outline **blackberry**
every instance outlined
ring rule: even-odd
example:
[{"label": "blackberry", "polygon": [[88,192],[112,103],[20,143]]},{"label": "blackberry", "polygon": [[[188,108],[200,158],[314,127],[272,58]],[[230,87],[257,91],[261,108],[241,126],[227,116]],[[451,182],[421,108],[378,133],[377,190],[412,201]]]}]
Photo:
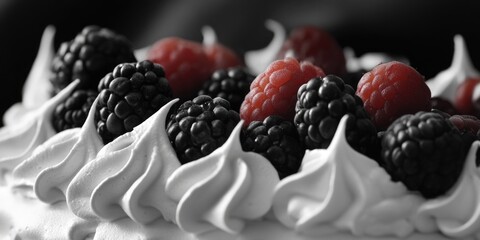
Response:
[{"label": "blackberry", "polygon": [[172,99],[172,93],[163,69],[160,65],[147,60],[137,63],[123,63],[116,66],[112,72],[107,74],[100,82],[98,87],[99,93],[99,99],[96,108],[97,114],[95,120],[97,127],[97,131],[102,138],[104,143],[108,143],[117,137],[131,130],[153,114]]},{"label": "blackberry", "polygon": [[436,110],[446,112],[444,113],[451,115],[455,115],[459,113],[457,111],[451,102],[443,98],[439,97],[432,97],[430,101],[431,103],[431,108]]},{"label": "blackberry", "polygon": [[242,146],[245,151],[251,151],[259,153],[268,159],[276,169],[281,179],[298,171],[305,152],[305,147],[300,141],[295,127],[293,123],[278,116],[269,116],[263,121],[252,121],[245,130],[242,136]]},{"label": "blackberry", "polygon": [[440,114],[435,112],[424,112],[420,111],[413,115],[411,114],[405,115],[395,120],[387,129],[381,141],[382,149],[381,155],[383,161],[382,165],[391,176],[393,181],[400,181],[404,183],[407,188],[413,191],[418,191],[426,198],[434,198],[446,193],[456,182],[462,171],[467,151],[465,144],[458,130],[450,121]]},{"label": "blackberry", "polygon": [[87,90],[77,89],[63,102],[56,106],[52,118],[52,122],[54,129],[58,132],[71,128],[82,127],[86,119],[90,109],[98,94],[98,92],[93,90]]},{"label": "blackberry", "polygon": [[215,71],[209,81],[205,82],[202,89],[199,91],[198,95],[208,95],[212,97],[212,98],[219,97],[223,98],[229,101],[231,106],[234,111],[239,111],[240,106],[249,90],[251,82],[254,80],[255,76],[248,72],[242,67],[235,67],[227,69],[222,69]]},{"label": "blackberry", "polygon": [[79,89],[96,89],[101,78],[113,69],[118,64],[125,62],[136,62],[136,60],[130,42],[123,36],[117,34],[108,29],[95,26],[86,26],[73,40],[62,43],[58,51],[52,61],[51,69],[52,73],[50,80],[53,86],[53,94],[56,94],[72,82],[73,80],[80,79]]},{"label": "blackberry", "polygon": [[340,77],[333,75],[328,75],[322,78],[313,78],[299,88],[297,95],[296,112],[294,120],[300,138],[304,143],[307,149],[311,149],[320,148],[324,149],[328,147],[334,135],[341,118],[345,115],[349,115],[347,123],[346,135],[348,143],[355,149],[360,152],[365,153],[368,151],[368,147],[374,144],[377,132],[375,127],[364,109],[362,100],[356,95],[353,89],[350,85],[344,83]]},{"label": "blackberry", "polygon": [[228,101],[222,98],[217,97],[212,99],[209,95],[201,95],[180,105],[174,114],[171,114],[167,127],[167,134],[176,152],[179,159],[182,164],[198,159],[209,154],[219,147],[225,142],[236,125],[240,120],[238,112],[232,110]]}]

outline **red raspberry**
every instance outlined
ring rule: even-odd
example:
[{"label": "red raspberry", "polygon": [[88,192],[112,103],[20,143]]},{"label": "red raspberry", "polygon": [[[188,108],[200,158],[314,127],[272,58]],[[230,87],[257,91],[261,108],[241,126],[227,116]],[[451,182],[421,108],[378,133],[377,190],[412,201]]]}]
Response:
[{"label": "red raspberry", "polygon": [[240,117],[244,120],[244,124],[247,125],[252,121],[262,121],[267,117],[273,115],[277,115],[282,117],[287,120],[292,120],[295,113],[296,94],[300,86],[315,77],[324,77],[325,75],[322,69],[308,62],[303,62],[299,63],[295,58],[287,58],[275,61],[269,65],[266,71],[257,76],[250,86],[250,91],[246,96],[240,108]]},{"label": "red raspberry", "polygon": [[472,99],[474,89],[480,82],[480,78],[467,78],[463,83],[458,86],[456,92],[455,96],[454,105],[457,110],[460,114],[467,115],[477,115],[477,112],[474,106],[474,103]]},{"label": "red raspberry", "polygon": [[469,115],[454,115],[449,118],[449,120],[462,132],[469,132],[476,136],[477,136],[478,133],[480,129],[480,121],[477,117]]},{"label": "red raspberry", "polygon": [[214,72],[215,70],[224,69],[237,66],[242,65],[240,58],[238,57],[234,51],[221,44],[217,43],[216,43],[212,45],[208,45],[204,46],[204,50],[208,58],[211,63],[212,68],[211,71]]},{"label": "red raspberry", "polygon": [[386,63],[380,64],[367,73],[360,79],[356,93],[364,102],[364,106],[378,130],[386,129],[395,119],[405,114],[413,114],[419,111],[431,111],[431,104],[430,102],[431,94],[430,90],[426,84],[424,77],[411,67],[401,62],[393,61]]},{"label": "red raspberry", "polygon": [[209,59],[205,53],[202,45],[198,43],[174,37],[169,37],[156,42],[149,51],[148,59],[163,66],[174,96],[185,100],[191,99],[201,88],[204,82],[208,80],[212,72]]},{"label": "red raspberry", "polygon": [[278,55],[281,60],[291,51],[293,51],[293,57],[297,58],[300,61],[311,61],[313,64],[322,68],[326,74],[343,75],[346,71],[346,62],[343,50],[339,45],[334,37],[327,32],[319,28],[311,26],[305,26],[293,30],[289,35]]}]

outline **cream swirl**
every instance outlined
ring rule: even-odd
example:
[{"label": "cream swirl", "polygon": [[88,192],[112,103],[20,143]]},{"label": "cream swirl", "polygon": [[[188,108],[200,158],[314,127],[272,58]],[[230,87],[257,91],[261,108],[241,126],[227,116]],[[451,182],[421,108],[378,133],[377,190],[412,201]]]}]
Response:
[{"label": "cream swirl", "polygon": [[47,203],[53,203],[65,200],[65,193],[68,185],[73,178],[84,165],[95,157],[98,152],[104,145],[96,131],[94,119],[97,100],[95,101],[90,109],[86,121],[81,128],[76,128],[63,131],[55,135],[37,148],[31,156],[14,169],[13,176],[15,186],[33,186],[35,193],[39,199]]},{"label": "cream swirl", "polygon": [[4,178],[4,173],[12,170],[19,164],[30,156],[36,147],[43,143],[56,133],[52,126],[51,119],[54,110],[57,105],[68,97],[78,83],[78,80],[73,82],[54,97],[35,110],[29,112],[24,116],[15,124],[7,125],[0,129],[0,153],[2,154],[0,157],[0,184]]},{"label": "cream swirl", "polygon": [[449,68],[437,74],[434,78],[430,79],[426,82],[431,91],[432,97],[441,97],[454,103],[457,87],[469,77],[476,77],[480,76],[480,74],[475,68],[472,63],[464,40],[461,35],[455,35],[454,40],[454,53],[452,62]]},{"label": "cream swirl", "polygon": [[[318,149],[306,152],[300,172],[283,179],[276,188],[273,205],[274,213],[283,224],[307,235],[328,235],[336,232],[347,231],[357,236],[394,236],[403,237],[412,233],[416,226],[409,221],[422,201],[420,197],[409,193],[403,184],[392,182],[388,174],[373,160],[357,152],[348,145],[345,135],[347,116],[343,116],[340,122],[334,137],[328,149]],[[422,222],[422,219],[414,219],[418,222]]]},{"label": "cream swirl", "polygon": [[80,217],[88,219],[96,219],[115,220],[127,216],[140,223],[148,223],[158,218],[173,220],[175,204],[165,193],[165,185],[167,178],[180,164],[170,143],[165,128],[166,118],[169,110],[176,100],[172,100],[144,122],[137,126],[134,130],[119,137],[102,148],[94,159],[81,169],[68,186],[66,195],[68,205],[72,212]]},{"label": "cream swirl", "polygon": [[276,59],[279,52],[283,44],[286,39],[286,32],[283,26],[279,23],[273,20],[268,19],[265,23],[266,28],[273,32],[274,36],[269,45],[262,49],[249,51],[245,53],[244,59],[247,66],[254,74],[259,74],[263,72],[268,66],[272,62]]},{"label": "cream swirl", "polygon": [[217,228],[232,234],[237,234],[245,227],[245,221],[258,219],[265,215],[271,206],[274,188],[279,180],[278,174],[269,161],[259,154],[251,152],[243,152],[240,142],[240,134],[243,122],[242,120],[235,128],[225,143],[209,155],[183,165],[167,180],[167,194],[178,203],[176,214],[176,222],[183,231],[197,234],[204,233]]},{"label": "cream swirl", "polygon": [[27,115],[27,113],[33,111],[39,107],[49,99],[50,99],[51,89],[51,84],[49,83],[50,69],[50,65],[54,55],[54,41],[55,29],[52,25],[45,28],[42,36],[39,49],[37,55],[30,71],[23,87],[22,101],[11,106],[4,114],[3,119],[5,125],[17,124],[20,119]]},{"label": "cream swirl", "polygon": [[366,53],[362,55],[357,57],[353,49],[348,47],[344,48],[344,53],[346,60],[346,67],[348,72],[352,72],[370,70],[379,64],[388,62],[393,61],[399,61],[409,65],[409,60],[404,57],[397,56],[393,56],[383,53],[378,52],[374,52]]},{"label": "cream swirl", "polygon": [[448,236],[462,239],[479,233],[480,225],[480,170],[476,165],[476,156],[480,143],[478,140],[472,144],[468,153],[462,175],[455,186],[448,195],[425,202],[418,210],[419,214],[434,219],[440,231]]}]

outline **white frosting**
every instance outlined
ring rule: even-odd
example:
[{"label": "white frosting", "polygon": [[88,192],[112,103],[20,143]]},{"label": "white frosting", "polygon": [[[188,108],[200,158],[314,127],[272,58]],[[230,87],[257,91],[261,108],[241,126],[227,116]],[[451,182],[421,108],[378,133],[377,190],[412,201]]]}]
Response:
[{"label": "white frosting", "polygon": [[51,117],[54,110],[57,105],[68,97],[78,83],[78,81],[74,81],[54,97],[49,100],[40,107],[28,112],[15,124],[7,125],[0,129],[0,184],[4,179],[4,173],[10,171],[19,164],[30,156],[34,149],[56,133],[51,123]]},{"label": "white frosting", "polygon": [[16,189],[13,191],[8,187],[0,187],[0,197],[1,201],[0,208],[0,239],[5,240],[10,239],[41,240],[45,239],[72,240],[82,240],[93,239],[98,222],[85,220],[77,217],[68,210],[65,202],[61,202],[51,205],[42,203],[36,199],[27,198],[23,194],[23,189]]},{"label": "white frosting", "polygon": [[50,98],[51,90],[51,85],[49,81],[51,61],[52,61],[54,54],[54,41],[55,29],[52,25],[45,28],[42,36],[39,49],[36,58],[25,82],[23,88],[22,101],[11,106],[5,113],[3,117],[3,121],[5,125],[10,125],[17,124],[19,120],[26,116],[29,112],[34,111],[38,108]]},{"label": "white frosting", "polygon": [[434,78],[430,79],[426,82],[431,91],[432,97],[441,97],[453,103],[455,99],[456,90],[460,84],[470,77],[479,77],[480,73],[476,70],[471,61],[466,45],[462,36],[460,35],[455,35],[454,40],[454,53],[452,62],[449,68],[437,74]]},{"label": "white frosting", "polygon": [[237,125],[224,145],[207,156],[183,165],[167,180],[167,194],[178,203],[176,214],[176,222],[183,231],[199,234],[211,231],[217,228],[232,234],[237,234],[244,228],[245,222],[260,218],[270,209],[272,200],[274,187],[279,181],[278,174],[269,161],[259,154],[251,152],[243,152],[240,142],[240,134],[243,120]]},{"label": "white frosting", "polygon": [[480,141],[476,141],[472,145],[468,153],[462,175],[451,192],[446,196],[431,200],[422,205],[419,210],[419,214],[433,218],[441,232],[448,236],[458,238],[464,238],[476,234],[479,238],[480,220],[480,170],[476,165],[476,154],[480,145]]},{"label": "white frosting", "polygon": [[13,172],[14,186],[33,186],[36,194],[39,199],[47,203],[53,203],[65,200],[65,193],[68,185],[73,178],[82,167],[88,162],[93,159],[104,144],[96,131],[94,118],[97,99],[91,107],[84,125],[80,128],[68,129],[57,134],[43,144],[36,148],[32,156],[20,164]]},{"label": "white frosting", "polygon": [[277,187],[275,193],[273,207],[275,215],[284,224],[303,234],[318,236],[333,234],[338,232],[347,231],[356,236],[391,236],[404,237],[410,235],[416,227],[409,220],[422,201],[420,197],[409,193],[403,184],[392,182],[388,174],[373,160],[357,152],[348,145],[345,135],[347,116],[344,116],[340,122],[335,135],[328,149],[317,149],[306,152],[300,172],[283,179]]},{"label": "white frosting", "polygon": [[281,48],[286,38],[286,32],[281,24],[273,20],[267,20],[265,23],[266,28],[273,32],[274,36],[268,46],[264,48],[259,50],[247,51],[244,55],[245,64],[253,74],[257,75],[263,72],[268,67],[270,63],[276,60],[277,55]]},{"label": "white frosting", "polygon": [[395,57],[382,53],[373,52],[371,53],[366,53],[358,57],[355,54],[354,50],[348,47],[344,49],[344,53],[346,60],[346,67],[348,72],[354,72],[362,70],[370,70],[379,64],[388,62],[393,61],[399,61],[409,65],[408,59],[401,57]]},{"label": "white frosting", "polygon": [[87,219],[101,219],[111,221],[122,218],[127,216],[140,223],[148,223],[158,218],[173,219],[175,206],[173,201],[169,199],[165,193],[165,183],[168,177],[180,164],[166,134],[165,125],[167,115],[169,110],[176,100],[172,100],[153,115],[141,124],[134,128],[134,130],[119,137],[102,148],[94,159],[81,169],[69,185],[67,191],[67,202],[70,209],[74,214]]}]

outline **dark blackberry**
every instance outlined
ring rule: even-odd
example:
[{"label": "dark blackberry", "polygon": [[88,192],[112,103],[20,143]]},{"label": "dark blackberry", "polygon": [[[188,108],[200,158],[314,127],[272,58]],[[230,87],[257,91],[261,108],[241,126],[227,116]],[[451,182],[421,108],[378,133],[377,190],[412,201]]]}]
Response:
[{"label": "dark blackberry", "polygon": [[227,139],[234,128],[240,120],[238,112],[232,110],[228,101],[218,97],[213,99],[207,95],[201,95],[180,105],[174,114],[171,114],[167,127],[167,133],[171,143],[175,150],[179,159],[182,164],[192,161],[207,155],[222,145]]},{"label": "dark blackberry", "polygon": [[426,198],[433,198],[445,194],[457,181],[463,168],[467,148],[457,128],[441,114],[433,112],[418,112],[414,115],[409,114],[401,117],[394,121],[388,128],[382,138],[382,150],[381,154],[383,162],[382,165],[391,176],[393,181],[400,181],[404,183],[407,188],[413,191],[418,191]]},{"label": "dark blackberry", "polygon": [[373,124],[365,110],[361,99],[356,95],[354,89],[349,85],[344,83],[341,78],[333,75],[329,75],[322,78],[313,78],[299,88],[297,95],[296,112],[294,120],[300,138],[305,144],[307,149],[311,149],[320,148],[324,149],[328,147],[334,135],[338,125],[342,117],[347,114],[350,116],[347,122],[346,137],[349,144],[359,152],[366,153],[370,145],[374,144],[377,132]]},{"label": "dark blackberry", "polygon": [[108,29],[95,26],[86,26],[73,40],[62,43],[52,62],[51,68],[52,74],[50,80],[53,86],[53,94],[57,94],[61,90],[71,83],[73,80],[80,79],[78,88],[83,89],[96,89],[100,80],[118,64],[125,62],[136,62],[130,42],[123,36],[117,34]]},{"label": "dark blackberry", "polygon": [[263,122],[259,121],[252,121],[245,130],[242,139],[242,146],[245,151],[251,151],[259,153],[268,159],[277,170],[280,178],[283,178],[294,173],[298,172],[303,157],[305,152],[305,147],[300,141],[295,127],[292,122],[284,120],[284,119],[278,116],[268,116]]},{"label": "dark blackberry", "polygon": [[97,131],[106,144],[121,135],[132,130],[136,126],[149,117],[172,99],[172,93],[163,69],[160,65],[146,60],[138,63],[124,63],[120,64],[114,68],[113,72],[107,74],[100,82],[98,87],[99,91],[99,99],[96,108],[97,114],[95,120],[97,127]]},{"label": "dark blackberry", "polygon": [[240,106],[249,90],[250,84],[254,80],[255,76],[248,72],[242,67],[233,67],[235,68],[222,69],[215,71],[209,81],[205,82],[202,89],[199,91],[198,95],[208,95],[212,97],[212,98],[219,97],[223,98],[229,101],[232,109],[238,112],[240,108]]},{"label": "dark blackberry", "polygon": [[52,122],[54,129],[58,132],[71,128],[82,127],[86,119],[90,109],[98,94],[98,92],[94,90],[87,90],[77,89],[63,102],[56,106],[55,110],[52,117]]},{"label": "dark blackberry", "polygon": [[445,113],[451,115],[455,115],[459,113],[457,111],[451,102],[443,98],[439,97],[434,97],[430,99],[432,109],[433,109],[445,112]]}]

